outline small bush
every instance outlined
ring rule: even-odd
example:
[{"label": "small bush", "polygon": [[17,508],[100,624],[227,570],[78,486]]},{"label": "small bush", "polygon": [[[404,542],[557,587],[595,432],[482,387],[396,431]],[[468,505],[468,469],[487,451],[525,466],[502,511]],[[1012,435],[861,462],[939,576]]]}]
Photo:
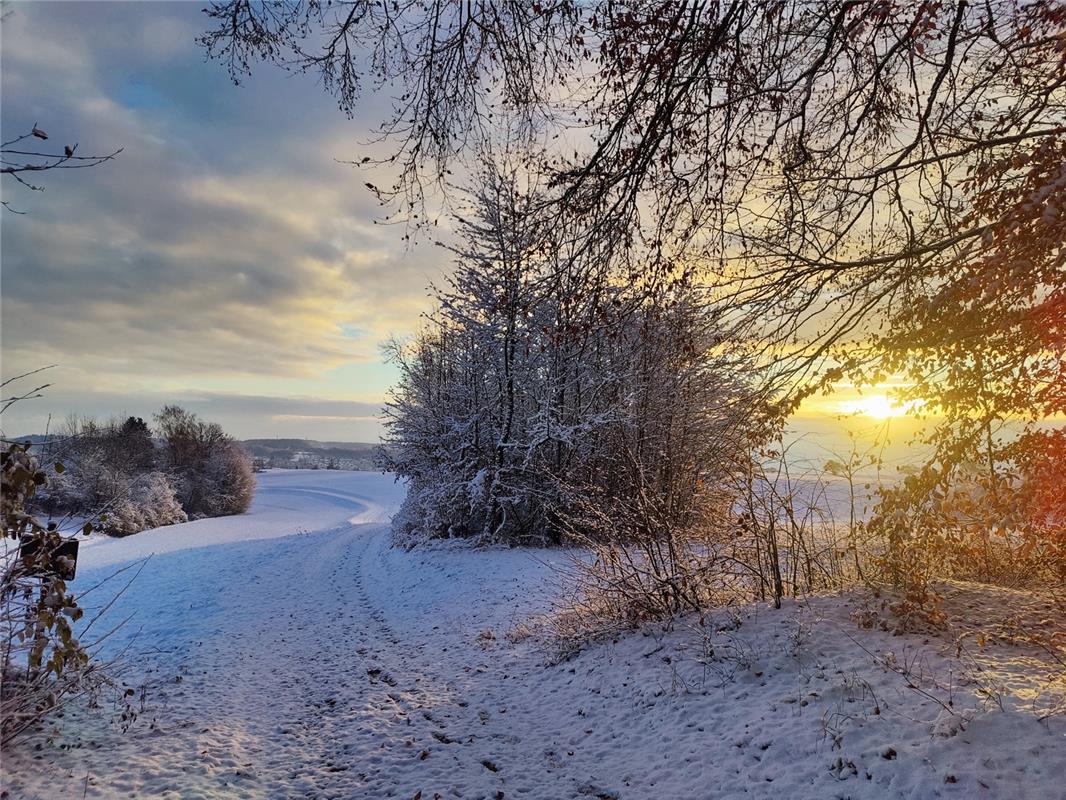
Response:
[{"label": "small bush", "polygon": [[132,485],[122,486],[116,481],[112,487],[116,499],[102,516],[101,526],[104,532],[117,536],[128,535],[152,528],[184,522],[189,519],[177,499],[175,492],[165,474],[155,471],[136,479]]},{"label": "small bush", "polygon": [[256,484],[251,460],[240,445],[231,440],[218,447],[206,460],[203,475],[205,487],[203,494],[203,505],[200,510],[208,516],[221,516],[243,513],[249,506],[254,494]]},{"label": "small bush", "polygon": [[47,475],[25,446],[6,443],[2,456],[2,481],[0,501],[5,538],[9,539],[10,552],[17,552],[20,543],[32,543],[36,545],[29,556],[3,558],[0,582],[0,742],[5,744],[59,706],[64,699],[99,678],[85,648],[74,636],[73,626],[84,614],[75,596],[68,592],[66,582],[58,575],[65,569],[58,548],[62,541],[60,534],[38,522],[26,509],[37,490],[47,484]]},{"label": "small bush", "polygon": [[155,417],[164,445],[164,460],[171,475],[178,498],[184,510],[192,519],[241,513],[247,509],[254,493],[255,483],[251,458],[235,440],[226,434],[218,424],[202,421],[194,414],[176,406],[166,406]]}]

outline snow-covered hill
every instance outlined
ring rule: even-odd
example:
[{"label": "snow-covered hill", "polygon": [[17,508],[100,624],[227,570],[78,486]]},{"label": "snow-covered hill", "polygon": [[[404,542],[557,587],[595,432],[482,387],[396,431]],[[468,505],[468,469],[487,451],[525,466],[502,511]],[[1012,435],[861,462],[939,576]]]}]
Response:
[{"label": "snow-covered hill", "polygon": [[[403,493],[390,477],[367,473],[267,472],[249,514],[182,525],[86,547],[76,588],[86,589],[131,560],[155,553],[106,617],[129,622],[108,641],[109,653],[124,652],[138,717],[124,732],[118,709],[75,709],[4,754],[4,788],[10,797],[363,798],[1039,798],[1066,797],[1066,722],[1061,715],[1038,721],[1064,677],[1037,653],[992,637],[968,656],[978,678],[960,672],[954,642],[940,636],[900,636],[859,628],[851,617],[857,598],[821,598],[781,609],[751,608],[608,642],[560,664],[549,665],[534,638],[515,642],[505,634],[517,623],[548,608],[563,553],[472,549],[448,545],[408,553],[390,548],[385,520]],[[1027,595],[957,587],[950,601],[990,617],[1013,604],[1044,613]],[[85,599],[100,606],[113,595],[106,584]]]}]

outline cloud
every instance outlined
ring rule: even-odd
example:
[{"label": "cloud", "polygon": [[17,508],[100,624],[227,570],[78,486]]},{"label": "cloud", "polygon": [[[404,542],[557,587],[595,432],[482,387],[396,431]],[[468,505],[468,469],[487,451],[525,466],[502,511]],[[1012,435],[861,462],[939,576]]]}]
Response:
[{"label": "cloud", "polygon": [[[21,401],[5,414],[2,423],[4,433],[10,437],[59,430],[70,413],[102,419],[136,416],[148,419],[165,405],[176,404],[196,413],[206,420],[218,422],[230,433],[240,438],[254,438],[271,435],[330,440],[376,441],[380,434],[382,403],[301,396],[276,396],[218,392],[114,391],[72,390],[51,386],[38,398]],[[45,380],[47,373],[41,373],[40,380],[31,385],[32,378],[26,380],[27,391]]]},{"label": "cloud", "polygon": [[[424,286],[447,269],[448,257],[427,243],[405,250],[400,229],[373,224],[380,208],[363,185],[368,176],[337,161],[366,151],[356,143],[388,109],[388,97],[369,97],[359,124],[347,121],[312,81],[265,68],[237,89],[218,64],[206,64],[193,39],[204,23],[196,4],[48,4],[19,4],[1,26],[4,136],[40,123],[59,144],[78,142],[82,153],[124,148],[119,159],[95,169],[45,175],[45,192],[24,192],[6,184],[4,197],[28,214],[0,216],[3,374],[9,375],[49,363],[68,365],[60,388],[76,410],[87,407],[85,397],[120,399],[128,392],[163,386],[187,397],[221,381],[239,398],[269,434],[273,417],[260,407],[262,386],[279,381],[296,394],[322,391],[331,373],[357,378],[348,385],[329,385],[327,395],[366,394],[358,379],[360,368],[380,371],[379,343],[390,334],[410,332],[427,303]],[[277,412],[291,421],[300,411]]]}]

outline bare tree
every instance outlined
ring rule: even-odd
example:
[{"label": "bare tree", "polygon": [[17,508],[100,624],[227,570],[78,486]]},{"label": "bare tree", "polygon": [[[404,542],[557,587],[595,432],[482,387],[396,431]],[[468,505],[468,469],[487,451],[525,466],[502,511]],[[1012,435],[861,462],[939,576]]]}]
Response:
[{"label": "bare tree", "polygon": [[[680,260],[706,277],[714,299],[734,309],[737,336],[756,327],[764,350],[779,365],[777,385],[793,385],[832,355],[832,345],[875,330],[911,297],[929,298],[954,274],[1038,233],[1046,248],[1061,240],[1060,185],[1057,165],[1065,135],[1062,5],[1055,3],[918,4],[817,2],[748,3],[554,3],[454,2],[254,4],[239,0],[216,3],[206,12],[217,26],[200,40],[238,79],[256,59],[276,61],[291,69],[314,71],[350,114],[363,81],[399,83],[406,91],[381,132],[393,141],[401,175],[394,191],[413,202],[427,181],[443,181],[449,166],[510,119],[508,133],[535,147],[549,137],[580,133],[530,159],[559,187],[552,209],[584,219],[587,239],[602,241],[607,231],[628,230],[618,249],[638,251],[630,263],[638,270]],[[1036,289],[1043,315],[1054,311],[1038,288],[1055,286],[1062,273],[1016,267],[1015,284]]]}]

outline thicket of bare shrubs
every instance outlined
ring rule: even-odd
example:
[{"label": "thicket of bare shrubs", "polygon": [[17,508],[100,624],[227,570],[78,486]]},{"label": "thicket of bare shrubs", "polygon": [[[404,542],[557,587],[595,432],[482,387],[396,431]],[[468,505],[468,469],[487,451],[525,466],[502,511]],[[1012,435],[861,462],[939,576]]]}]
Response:
[{"label": "thicket of bare shrubs", "polygon": [[91,518],[99,531],[118,536],[198,518],[241,513],[249,506],[255,487],[250,458],[217,424],[201,421],[193,414],[175,406],[167,406],[156,417],[156,435],[143,420],[133,417],[101,423],[92,419],[69,419],[65,430],[41,445],[47,455],[64,463],[64,472],[51,474],[48,483],[33,500],[34,508],[53,517]]},{"label": "thicket of bare shrubs", "polygon": [[[1035,515],[1031,504],[1024,479],[998,488],[999,503],[1008,504],[1020,516],[1013,522],[995,515],[988,482],[973,475],[980,468],[971,466],[967,482],[956,476],[946,491],[928,490],[917,484],[930,469],[905,469],[903,476],[885,475],[881,481],[855,477],[834,458],[822,468],[797,469],[784,447],[754,450],[721,486],[721,498],[697,524],[669,534],[594,543],[570,561],[569,590],[549,617],[541,620],[552,648],[561,656],[568,656],[588,641],[693,611],[758,601],[780,605],[782,599],[867,588],[880,600],[883,624],[895,630],[942,628],[951,623],[943,602],[954,586],[978,583],[1035,590],[1037,596],[1053,597],[1066,581],[1066,561],[1061,510]],[[1044,641],[1037,630],[1018,632],[1063,663],[1062,641]],[[1062,495],[1048,495],[1049,506],[1061,509]],[[1048,489],[1062,477],[1049,475]]]},{"label": "thicket of bare shrubs", "polygon": [[619,535],[599,542],[585,541],[586,549],[575,556],[568,571],[570,590],[547,623],[552,635],[552,646],[567,652],[584,641],[685,613],[759,600],[780,606],[782,599],[853,586],[861,580],[870,552],[864,524],[842,510],[837,476],[824,470],[795,471],[784,448],[730,441],[731,451],[715,454],[720,460],[702,465],[705,484],[690,514],[672,526],[660,523],[642,530],[625,527],[624,521],[635,518],[631,511],[612,520]]}]

